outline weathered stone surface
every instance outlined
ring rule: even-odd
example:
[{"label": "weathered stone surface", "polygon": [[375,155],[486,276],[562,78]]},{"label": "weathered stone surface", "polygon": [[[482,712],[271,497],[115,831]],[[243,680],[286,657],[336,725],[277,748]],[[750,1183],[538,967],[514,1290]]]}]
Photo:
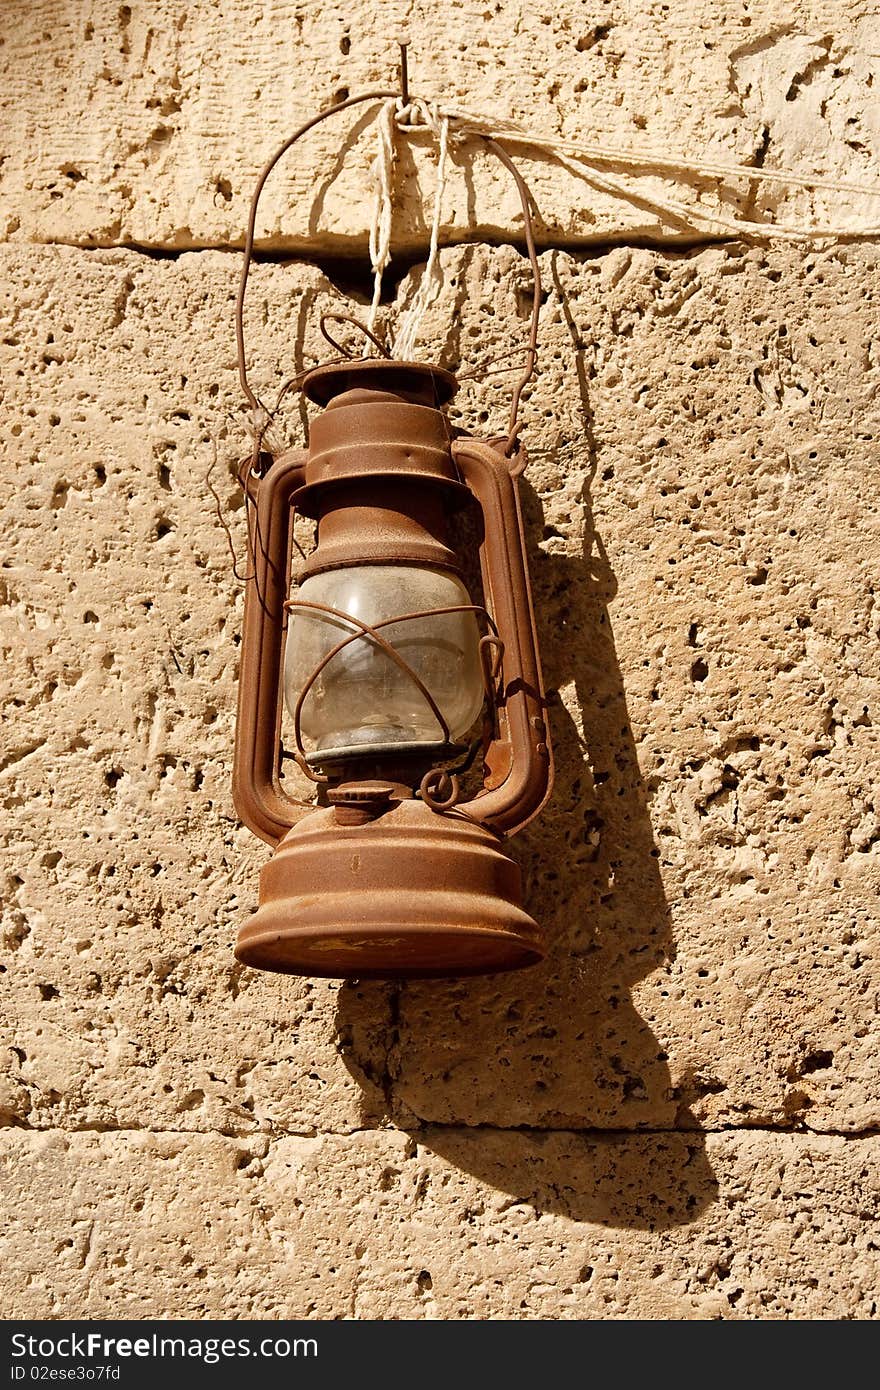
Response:
[{"label": "weathered stone surface", "polygon": [[[876,552],[880,367],[873,342],[877,248],[845,246],[809,254],[718,246],[685,254],[621,248],[595,256],[548,252],[541,371],[525,402],[526,523],[557,757],[557,794],[517,844],[533,911],[549,933],[548,963],[520,976],[459,983],[336,986],[240,971],[230,955],[235,931],[253,904],[265,849],[237,825],[229,788],[240,592],[205,478],[209,468],[241,555],[244,513],[231,470],[245,448],[231,327],[238,261],[217,251],[157,259],[125,251],[6,246],[0,336],[7,423],[2,439],[4,722],[2,727],[4,1048],[0,1087],[11,1223],[1,1285],[9,1315],[417,1317],[871,1317],[878,1270],[868,1220],[875,1213],[876,1129],[877,673]],[[419,354],[479,376],[461,387],[460,419],[487,434],[504,427],[511,377],[481,370],[524,338],[530,289],[528,265],[515,251],[472,247],[443,253],[444,290],[426,319]],[[318,314],[348,301],[315,267],[259,264],[247,308],[254,383],[268,402],[303,364],[325,355]],[[415,271],[381,315],[391,331],[418,278]],[[278,432],[294,439],[302,424],[291,398]]]},{"label": "weathered stone surface", "polygon": [[877,1309],[878,1140],[746,1133],[707,1136],[677,1135],[593,1137],[431,1130],[412,1139],[395,1132],[240,1141],[209,1135],[5,1133],[2,1144],[4,1306],[8,1317],[212,1317],[614,1319],[872,1318]]},{"label": "weathered stone surface", "polygon": [[[3,131],[0,227],[8,237],[89,244],[223,245],[242,236],[250,194],[263,161],[308,116],[343,95],[396,86],[397,36],[411,38],[412,89],[416,94],[563,138],[645,153],[647,160],[626,201],[571,175],[546,155],[520,157],[540,209],[546,239],[692,235],[687,217],[658,214],[649,199],[666,194],[719,211],[828,221],[850,227],[878,222],[878,199],[741,182],[720,194],[715,179],[671,183],[658,178],[650,153],[792,168],[802,173],[877,183],[879,49],[876,7],[828,0],[773,0],[754,14],[744,6],[699,0],[619,0],[537,7],[529,0],[455,0],[414,10],[409,0],[368,0],[307,6],[287,0],[269,5],[162,0],[149,6],[119,5],[117,0],[7,0],[1,60]],[[267,246],[363,252],[371,210],[368,170],[377,144],[368,116],[354,112],[318,129],[269,184],[261,232]],[[452,151],[443,231],[446,238],[522,233],[519,203],[506,172],[470,145]],[[400,247],[424,245],[430,223],[435,168],[429,139],[419,136],[401,149],[397,183],[400,211],[395,236]]]},{"label": "weathered stone surface", "polygon": [[[275,1131],[348,1130],[391,1110],[403,1122],[617,1128],[745,1124],[855,1130],[877,1124],[875,939],[880,834],[874,808],[877,703],[875,583],[878,365],[871,349],[873,249],[844,248],[811,257],[726,248],[679,256],[620,249],[598,258],[544,257],[548,289],[541,372],[526,405],[528,533],[558,762],[556,797],[519,844],[533,911],[549,933],[549,962],[532,973],[483,981],[343,988],[241,972],[230,958],[234,931],[254,901],[263,849],[236,822],[228,788],[240,595],[204,477],[218,445],[216,477],[242,549],[242,514],[226,468],[243,446],[231,341],[232,258],[209,252],[157,262],[126,251],[7,250],[5,360],[11,423],[5,441],[3,645],[8,655],[3,790],[8,887],[4,953],[10,1021],[2,1111],[13,1123]],[[453,366],[480,365],[521,336],[528,267],[513,251],[445,252],[446,286],[426,325],[425,351]],[[309,312],[304,357],[320,352],[314,324],[340,295],[316,270],[260,265],[250,309],[258,385],[302,365],[291,344]],[[505,418],[508,376],[463,387],[461,417],[497,430]]]},{"label": "weathered stone surface", "polygon": [[[298,1130],[359,1124],[362,1096],[335,1053],[332,986],[260,977],[237,967],[230,952],[239,921],[255,899],[262,848],[234,817],[229,785],[240,597],[206,480],[216,444],[223,459],[213,473],[225,506],[239,506],[226,466],[230,415],[237,400],[230,346],[234,261],[218,254],[162,264],[130,253],[57,250],[8,256],[4,284],[3,369],[7,385],[3,496],[4,537],[2,638],[5,660],[2,793],[6,880],[2,957],[7,1019],[3,1065],[10,1079],[0,1105],[7,1121],[216,1129],[232,1133],[268,1125]],[[294,269],[278,281],[274,310],[283,323],[284,296],[322,283],[316,272]]]},{"label": "weathered stone surface", "polygon": [[[863,0],[774,0],[757,8],[695,0],[587,0],[577,5],[369,0],[340,4],[6,0],[0,53],[0,349],[5,411],[0,447],[2,989],[0,1045],[0,1291],[7,1317],[872,1318],[877,1316],[877,932],[880,838],[877,797],[880,364],[876,344],[877,247],[635,249],[694,237],[694,217],[659,213],[651,199],[667,196],[729,216],[880,224],[880,197],[660,176],[650,152],[794,169],[808,175],[877,183],[880,18]],[[524,398],[527,532],[557,760],[556,797],[517,843],[531,909],[548,933],[547,963],[518,977],[403,985],[325,983],[260,975],[235,966],[231,942],[254,902],[266,849],[239,826],[230,799],[230,769],[241,598],[207,473],[243,564],[244,514],[234,469],[246,446],[231,320],[248,199],[262,161],[299,122],[335,98],[396,82],[396,38],[408,36],[415,93],[570,139],[648,152],[627,197],[614,196],[535,152],[516,155],[536,197],[546,291],[539,374]],[[269,181],[257,231],[263,249],[320,260],[257,264],[246,309],[252,381],[268,403],[301,367],[327,356],[318,316],[367,295],[375,126],[367,109],[316,130]],[[525,259],[480,244],[443,252],[444,289],[425,319],[418,353],[464,373],[458,418],[487,435],[505,428],[511,376],[490,369],[525,337],[531,288]],[[436,158],[428,136],[398,141],[394,251],[379,323],[390,339],[418,280],[432,213]],[[521,239],[522,217],[509,174],[472,144],[452,146],[442,221],[443,242]],[[275,427],[280,438],[301,439],[305,416],[291,395]]]},{"label": "weathered stone surface", "polygon": [[[675,257],[622,249],[594,259],[543,258],[548,287],[540,375],[528,403],[531,564],[547,683],[560,697],[553,714],[558,786],[550,806],[516,843],[528,873],[530,907],[550,937],[550,960],[539,970],[492,980],[408,985],[401,990],[391,1068],[401,1118],[502,1125],[804,1124],[821,1129],[876,1127],[876,899],[878,890],[876,580],[880,365],[871,341],[876,250],[849,247],[802,259],[796,253],[719,249]],[[523,265],[479,249],[465,253],[430,321],[438,335],[455,300],[463,323],[451,355],[500,352],[519,331],[505,286]],[[466,394],[496,402],[486,428],[499,428],[507,378],[491,378]],[[362,995],[345,989],[339,1016]]]}]

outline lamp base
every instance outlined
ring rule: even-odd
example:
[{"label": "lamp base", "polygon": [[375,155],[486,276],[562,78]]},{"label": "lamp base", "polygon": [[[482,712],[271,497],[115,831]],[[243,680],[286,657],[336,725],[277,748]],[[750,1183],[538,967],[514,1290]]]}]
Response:
[{"label": "lamp base", "polygon": [[536,964],[545,956],[538,927],[521,906],[520,872],[495,835],[463,816],[437,814],[419,801],[408,799],[363,825],[340,825],[332,808],[311,813],[289,832],[261,873],[260,909],[240,930],[234,954],[245,965],[276,972],[325,977],[383,978],[456,976],[505,971]]}]

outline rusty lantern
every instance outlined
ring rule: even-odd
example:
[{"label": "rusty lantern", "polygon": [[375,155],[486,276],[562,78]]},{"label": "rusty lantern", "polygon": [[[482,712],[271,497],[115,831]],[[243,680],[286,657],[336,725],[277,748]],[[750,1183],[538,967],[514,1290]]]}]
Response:
[{"label": "rusty lantern", "polygon": [[[552,767],[517,484],[525,459],[515,433],[518,396],[534,365],[540,283],[536,277],[528,371],[514,392],[510,432],[503,441],[468,438],[454,427],[445,409],[458,387],[454,376],[437,366],[385,357],[347,358],[314,368],[301,381],[305,396],[319,411],[311,421],[309,447],[268,454],[259,439],[243,476],[249,506],[250,569],[246,585],[234,770],[234,799],[241,819],[276,850],[261,875],[259,908],[239,932],[235,956],[248,966],[287,973],[359,978],[461,975],[521,968],[544,956],[538,927],[522,907],[520,873],[504,842],[537,814],[550,792]],[[478,540],[482,596],[469,594],[451,535],[452,518],[470,508]],[[314,121],[301,128],[267,164],[254,195],[238,307],[239,354],[243,387],[254,409],[261,406],[247,384],[241,315],[259,193],[274,163]],[[305,805],[285,789],[284,763],[293,759],[316,786],[316,801]],[[316,546],[300,566],[292,567],[295,514],[315,521]],[[482,754],[483,786],[465,798],[459,774]],[[526,193],[506,154],[495,147],[521,188],[532,269],[537,272]],[[341,102],[321,118],[356,102],[395,96],[381,91]],[[284,702],[292,732],[290,752],[281,743]]]}]

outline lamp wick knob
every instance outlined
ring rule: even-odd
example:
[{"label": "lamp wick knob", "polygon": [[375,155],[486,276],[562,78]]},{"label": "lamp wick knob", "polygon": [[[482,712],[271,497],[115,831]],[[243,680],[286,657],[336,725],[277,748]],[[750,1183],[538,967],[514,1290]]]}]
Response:
[{"label": "lamp wick knob", "polygon": [[334,817],[338,825],[352,826],[365,824],[381,815],[388,807],[395,790],[392,784],[379,781],[347,782],[328,791],[327,798],[334,809]]}]

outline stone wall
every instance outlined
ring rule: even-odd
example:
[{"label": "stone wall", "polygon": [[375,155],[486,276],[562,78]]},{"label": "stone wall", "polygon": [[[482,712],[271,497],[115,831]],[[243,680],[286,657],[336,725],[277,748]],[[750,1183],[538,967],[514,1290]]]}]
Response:
[{"label": "stone wall", "polygon": [[[878,223],[880,200],[764,184],[664,181],[648,161],[631,200],[611,197],[537,154],[519,161],[536,194],[546,295],[539,374],[525,401],[526,524],[557,762],[555,798],[515,846],[550,947],[547,963],[525,974],[461,982],[347,985],[258,974],[233,962],[234,933],[252,908],[266,848],[237,823],[229,776],[242,598],[206,479],[209,469],[241,552],[244,514],[232,471],[246,446],[231,319],[247,201],[261,163],[287,131],[335,94],[395,84],[395,26],[408,26],[415,91],[570,138],[865,182],[877,165],[878,20],[867,5],[637,3],[344,5],[9,0],[3,47],[2,255],[4,744],[0,767],[5,868],[0,1112],[4,1210],[0,1283],[8,1317],[871,1318],[877,1311],[876,907],[880,878],[878,603],[880,367],[875,338],[879,252],[869,237],[791,246],[700,234],[697,224],[657,213],[657,194],[751,218]],[[323,350],[319,313],[365,302],[373,126],[357,114],[315,138],[271,187],[248,308],[254,379],[265,394]],[[517,203],[501,171],[468,146],[454,148],[443,230],[443,290],[424,323],[419,355],[465,373],[523,342],[530,282]],[[420,135],[400,154],[394,273],[380,317],[391,328],[414,294],[426,253],[434,172],[431,141]],[[488,434],[504,422],[510,378],[491,376],[462,387],[461,419]],[[304,424],[293,401],[282,428],[295,441]],[[339,133],[364,127],[339,168]]]}]

